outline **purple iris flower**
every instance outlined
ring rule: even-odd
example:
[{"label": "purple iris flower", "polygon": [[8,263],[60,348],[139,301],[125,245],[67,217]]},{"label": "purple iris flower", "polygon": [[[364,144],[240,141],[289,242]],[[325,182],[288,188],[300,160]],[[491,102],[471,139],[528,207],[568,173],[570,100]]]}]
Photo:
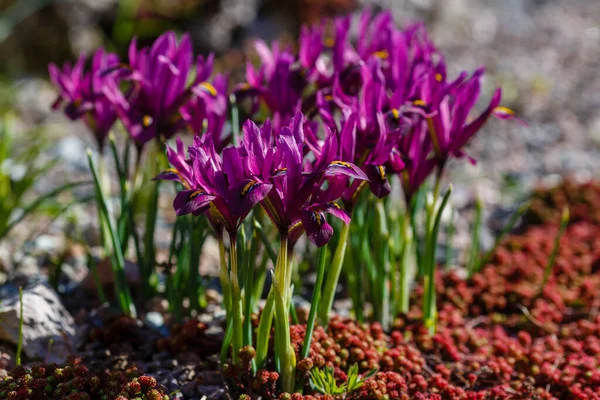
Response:
[{"label": "purple iris flower", "polygon": [[403,133],[398,142],[398,145],[392,150],[389,163],[391,170],[398,174],[402,185],[404,194],[407,204],[411,204],[410,200],[429,176],[433,173],[437,165],[435,158],[431,157],[432,147],[428,132],[428,127],[426,122],[416,114],[413,118],[413,124],[410,130]]},{"label": "purple iris flower", "polygon": [[[351,211],[356,200],[368,183],[369,187],[374,195],[379,198],[383,198],[392,191],[388,178],[389,173],[387,164],[396,141],[397,133],[390,133],[386,124],[383,112],[376,112],[377,126],[370,135],[371,140],[367,145],[367,141],[359,141],[358,136],[362,134],[357,128],[358,112],[350,112],[347,118],[342,118],[340,122],[340,128],[336,127],[335,122],[331,125],[326,124],[325,130],[331,135],[336,136],[339,143],[339,159],[359,166],[369,179],[368,181],[353,180],[345,189],[342,197],[346,210]],[[307,143],[316,155],[321,153],[321,147],[318,140],[314,134],[308,134]]]},{"label": "purple iris flower", "polygon": [[[368,64],[361,64],[361,87],[358,94],[354,96],[348,95],[338,84],[334,86],[333,95],[325,96],[321,91],[317,96],[317,109],[325,125],[339,137],[341,160],[351,162],[359,166],[369,178],[369,185],[373,193],[380,198],[385,197],[391,190],[386,171],[388,159],[395,142],[398,131],[388,132],[388,127],[385,121],[384,111],[389,109],[389,100],[386,93],[385,80],[378,61],[372,58]],[[347,209],[351,210],[357,197],[367,184],[354,181],[344,194],[343,198]],[[342,115],[339,128],[334,115],[337,111]],[[319,145],[312,145],[318,149]]]},{"label": "purple iris flower", "polygon": [[302,68],[302,74],[310,81],[316,82],[322,79],[327,73],[327,67],[322,56],[324,49],[324,23],[310,27],[302,26],[298,42],[299,51],[298,52],[298,59],[299,63]]},{"label": "purple iris flower", "polygon": [[261,130],[252,121],[244,125],[244,147],[247,153],[248,170],[252,171],[258,178],[272,183],[273,188],[261,202],[263,207],[282,235],[287,236],[301,224],[301,228],[305,230],[310,241],[320,247],[326,244],[331,238],[333,231],[325,217],[325,213],[329,213],[347,222],[350,218],[334,203],[342,194],[345,186],[337,183],[339,179],[367,180],[367,176],[354,164],[339,160],[337,139],[335,135],[328,135],[317,158],[311,163],[305,150],[305,139],[304,135],[305,121],[303,114],[299,113],[293,117],[289,125],[282,127],[277,136],[273,138],[273,132],[269,123],[266,129]]},{"label": "purple iris flower", "polygon": [[259,40],[254,44],[261,61],[261,66],[257,71],[249,60],[246,69],[246,83],[237,85],[234,92],[238,101],[250,96],[253,105],[251,113],[256,113],[262,101],[272,113],[272,124],[277,131],[284,125],[288,124],[291,119],[300,109],[302,101],[302,93],[308,83],[295,57],[289,50],[281,49],[279,44],[275,42],[270,49],[265,42]]},{"label": "purple iris flower", "polygon": [[373,55],[386,60],[390,54],[392,38],[396,30],[391,13],[387,11],[379,13],[373,18],[371,10],[367,8],[360,16],[356,49],[361,59],[366,60]]},{"label": "purple iris flower", "polygon": [[156,179],[180,181],[185,188],[177,194],[174,200],[173,205],[177,215],[193,214],[198,215],[206,213],[216,229],[225,228],[230,236],[235,238],[239,225],[256,204],[262,200],[271,189],[272,185],[266,182],[259,182],[252,177],[244,167],[245,162],[243,149],[230,146],[224,149],[222,158],[215,150],[212,135],[206,133],[203,137],[195,136],[193,145],[189,147],[186,156],[183,144],[178,138],[176,150],[168,147],[166,156],[173,167],[159,175]]},{"label": "purple iris flower", "polygon": [[[440,168],[442,168],[450,157],[462,157],[466,155],[463,149],[492,115],[497,115],[502,119],[514,118],[514,112],[504,107],[499,107],[501,96],[501,88],[496,89],[488,106],[474,121],[469,121],[469,117],[481,94],[481,86],[485,70],[482,66],[475,71],[470,78],[465,79],[465,72],[454,82],[447,84],[441,79],[432,77],[424,82],[423,99],[418,102],[429,114],[427,118],[428,129],[434,152]],[[474,164],[475,160],[470,157],[469,158]]]},{"label": "purple iris flower", "polygon": [[90,70],[85,71],[86,56],[82,55],[73,67],[68,63],[63,66],[62,70],[54,64],[49,64],[49,73],[51,81],[59,90],[59,96],[52,106],[55,110],[64,104],[64,112],[70,119],[75,120],[82,118],[93,133],[100,151],[101,151],[109,131],[116,120],[117,115],[111,103],[103,93],[103,87],[110,82],[116,84],[114,77],[108,76],[103,72],[119,65],[118,55],[107,53],[104,49],[100,49],[93,54]]},{"label": "purple iris flower", "polygon": [[229,144],[231,138],[231,134],[225,134],[224,128],[228,118],[228,91],[229,81],[227,76],[220,74],[216,74],[211,82],[215,90],[214,95],[203,88],[194,88],[192,97],[180,110],[182,117],[192,132],[198,134],[205,132],[210,132],[213,136],[216,151],[219,153]]},{"label": "purple iris flower", "polygon": [[[202,81],[206,74],[198,73],[191,86],[188,86],[188,78],[193,62],[192,45],[188,34],[183,35],[178,44],[175,32],[167,32],[158,38],[150,48],[137,49],[137,40],[133,39],[129,48],[129,65],[118,69],[116,75],[132,83],[125,94],[115,85],[105,87],[106,96],[111,99],[123,124],[139,147],[143,145],[154,138],[168,139],[183,128],[185,123],[178,110],[190,99],[196,89],[204,90],[214,96],[218,95],[212,84]],[[211,67],[206,69],[203,59],[199,59],[198,71],[212,69],[212,56],[207,62]]]}]

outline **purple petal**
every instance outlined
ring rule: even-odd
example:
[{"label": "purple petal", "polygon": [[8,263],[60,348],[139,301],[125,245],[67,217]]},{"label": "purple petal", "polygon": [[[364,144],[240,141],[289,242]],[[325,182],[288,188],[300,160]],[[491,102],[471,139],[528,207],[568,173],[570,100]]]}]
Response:
[{"label": "purple petal", "polygon": [[374,195],[378,198],[382,198],[388,195],[391,191],[391,187],[389,182],[386,176],[386,167],[383,165],[365,165],[364,168],[369,179],[369,184],[370,188]]},{"label": "purple petal", "polygon": [[318,247],[321,247],[328,243],[333,235],[333,229],[330,224],[326,220],[325,215],[321,212],[317,211],[303,210],[301,216],[302,223],[307,234],[309,240]]},{"label": "purple petal", "polygon": [[261,183],[251,179],[247,179],[240,182],[232,191],[232,196],[234,196],[232,203],[232,207],[235,214],[240,216],[244,216],[251,211],[253,207],[265,198],[272,188],[272,185],[267,183]]},{"label": "purple petal", "polygon": [[178,193],[174,199],[173,206],[176,212],[177,216],[193,213],[194,215],[198,215],[208,210],[212,201],[215,200],[216,196],[208,194],[201,190],[185,190]]},{"label": "purple petal", "polygon": [[352,163],[343,161],[336,160],[338,161],[333,161],[326,167],[325,172],[326,176],[344,175],[355,179],[368,180],[367,176],[362,170]]},{"label": "purple petal", "polygon": [[152,180],[156,181],[157,180],[180,181],[181,181],[181,179],[179,173],[174,169],[170,168],[162,172],[153,178]]}]

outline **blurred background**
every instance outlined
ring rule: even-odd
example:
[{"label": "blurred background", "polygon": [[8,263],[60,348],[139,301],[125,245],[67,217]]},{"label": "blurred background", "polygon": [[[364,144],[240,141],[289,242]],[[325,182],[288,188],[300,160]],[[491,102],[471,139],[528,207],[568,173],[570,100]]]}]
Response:
[{"label": "blurred background", "polygon": [[[216,69],[240,71],[255,38],[293,43],[301,25],[318,22],[322,18],[351,13],[356,16],[365,7],[391,9],[399,25],[423,20],[437,45],[445,52],[452,77],[464,69],[471,70],[484,63],[488,69],[487,87],[489,93],[497,84],[503,88],[503,104],[514,109],[529,124],[527,128],[513,122],[492,121],[470,146],[470,154],[479,160],[476,166],[457,161],[450,170],[455,187],[452,202],[456,209],[471,208],[475,198],[480,198],[486,204],[486,216],[500,219],[510,213],[517,199],[537,184],[555,182],[565,175],[580,180],[589,180],[600,172],[600,0],[400,0],[378,1],[338,0],[0,0],[0,119],[4,127],[10,126],[16,149],[29,147],[32,139],[43,141],[44,150],[39,157],[58,161],[47,176],[34,182],[33,192],[43,192],[78,177],[89,177],[84,151],[93,141],[83,124],[70,122],[59,112],[54,113],[49,109],[57,94],[48,81],[47,66],[50,61],[59,64],[74,61],[80,53],[90,53],[101,45],[125,57],[131,36],[137,36],[142,44],[147,44],[166,30],[191,33],[196,53],[216,53]],[[0,163],[0,172],[14,174],[19,172],[14,163]],[[93,217],[84,212],[76,216],[79,226],[90,224]],[[0,259],[13,254],[6,243],[0,246]],[[470,240],[466,229],[463,235],[457,233],[457,247]],[[33,246],[53,248],[57,243],[41,242]]]},{"label": "blurred background", "polygon": [[[528,130],[521,129],[512,124],[491,124],[492,131],[474,143],[473,149],[494,167],[485,173],[513,173],[529,182],[534,176],[564,172],[585,174],[594,172],[600,164],[600,74],[596,73],[600,60],[600,3],[596,0],[417,0],[366,1],[352,0],[15,0],[0,0],[0,73],[3,89],[0,104],[4,107],[14,107],[26,123],[50,124],[64,119],[60,113],[49,114],[49,106],[54,93],[47,83],[47,66],[50,61],[61,64],[103,46],[124,56],[131,37],[137,35],[142,43],[149,43],[167,29],[191,33],[197,53],[215,52],[218,58],[217,68],[229,69],[241,66],[245,52],[250,49],[254,38],[292,42],[302,24],[314,23],[325,17],[358,12],[365,7],[390,8],[401,25],[414,21],[425,21],[437,45],[445,52],[453,73],[485,64],[488,68],[489,85],[502,85],[505,105],[512,107],[531,124]],[[61,130],[82,129],[81,125],[68,128],[62,126]]]}]

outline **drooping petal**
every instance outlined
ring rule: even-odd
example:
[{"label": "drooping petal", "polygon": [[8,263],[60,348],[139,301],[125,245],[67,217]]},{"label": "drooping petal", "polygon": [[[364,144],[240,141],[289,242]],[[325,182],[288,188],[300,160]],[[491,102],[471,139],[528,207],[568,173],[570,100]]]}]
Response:
[{"label": "drooping petal", "polygon": [[182,178],[180,173],[175,169],[174,168],[170,168],[162,172],[152,179],[155,180],[159,180],[178,181],[183,183],[185,182]]},{"label": "drooping petal", "polygon": [[202,190],[184,190],[177,194],[173,202],[173,206],[178,216],[189,214],[199,215],[208,210],[212,201],[217,197],[207,193]]},{"label": "drooping petal", "polygon": [[497,106],[492,111],[493,115],[499,119],[504,120],[514,120],[520,124],[526,127],[530,126],[525,121],[520,118],[516,116],[516,114],[512,109],[502,106]]},{"label": "drooping petal", "polygon": [[342,175],[350,177],[355,179],[366,180],[370,180],[367,176],[362,170],[352,163],[343,161],[336,160],[331,162],[325,169],[325,175],[328,176]]},{"label": "drooping petal", "polygon": [[328,243],[333,235],[333,229],[327,221],[323,212],[317,211],[303,210],[301,214],[302,225],[306,231],[309,240],[318,247],[322,247]]},{"label": "drooping petal", "polygon": [[377,165],[369,164],[364,166],[366,174],[369,179],[369,186],[374,195],[378,198],[382,198],[388,195],[391,191],[391,186],[387,178],[386,173],[386,169],[385,165]]}]

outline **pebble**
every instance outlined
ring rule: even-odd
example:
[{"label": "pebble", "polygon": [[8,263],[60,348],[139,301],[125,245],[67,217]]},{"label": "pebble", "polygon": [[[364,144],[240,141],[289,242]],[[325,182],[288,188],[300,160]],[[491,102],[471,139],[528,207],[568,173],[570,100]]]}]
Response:
[{"label": "pebble", "polygon": [[157,330],[163,327],[164,325],[164,318],[161,313],[153,311],[152,312],[148,312],[144,317],[144,322],[147,326]]},{"label": "pebble", "polygon": [[[23,350],[26,356],[31,359],[42,359],[48,362],[64,362],[73,347],[75,330],[73,318],[64,307],[55,291],[47,283],[39,282],[24,288],[23,293]],[[20,311],[21,305],[18,293],[13,293],[0,299],[0,340],[16,345],[19,338]],[[49,340],[54,341],[49,352]]]}]

